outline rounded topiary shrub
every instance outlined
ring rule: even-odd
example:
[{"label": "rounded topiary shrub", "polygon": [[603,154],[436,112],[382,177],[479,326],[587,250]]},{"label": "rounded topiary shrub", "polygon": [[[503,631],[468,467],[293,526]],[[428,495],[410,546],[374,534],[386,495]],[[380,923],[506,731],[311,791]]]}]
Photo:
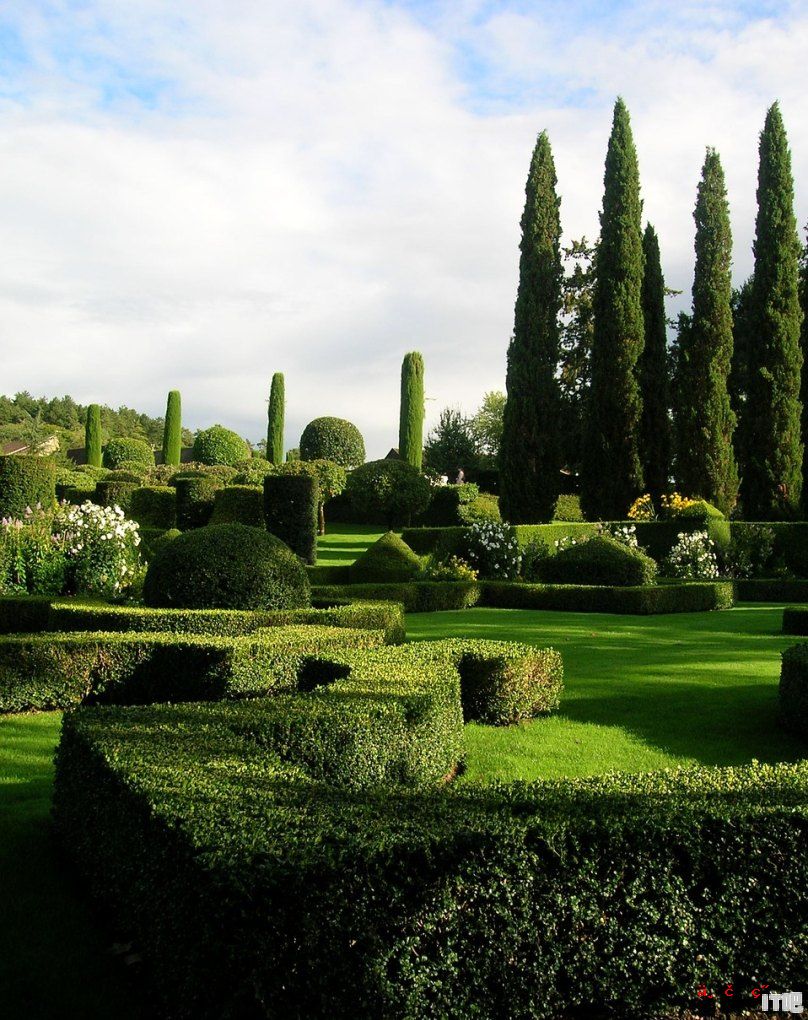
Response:
[{"label": "rounded topiary shrub", "polygon": [[370,523],[384,521],[390,528],[409,524],[413,518],[426,509],[431,499],[432,487],[426,477],[405,461],[379,460],[369,462],[351,472],[348,477],[345,492],[359,518]]},{"label": "rounded topiary shrub", "polygon": [[296,555],[281,541],[264,530],[236,523],[215,525],[185,533],[164,545],[150,563],[145,578],[143,594],[146,605],[165,608],[224,608],[249,610],[302,608],[310,605],[310,587],[305,568]]},{"label": "rounded topiary shrub", "polygon": [[240,523],[256,527],[264,527],[264,494],[263,487],[259,487],[247,485],[233,485],[220,489],[215,493],[213,514],[211,520],[211,524]]},{"label": "rounded topiary shrub", "polygon": [[21,518],[28,508],[34,509],[38,504],[43,507],[51,507],[55,501],[55,466],[51,460],[35,456],[9,455],[0,457],[0,517]]},{"label": "rounded topiary shrub", "polygon": [[152,447],[147,441],[135,438],[116,438],[110,440],[105,447],[103,453],[103,465],[109,469],[117,469],[125,466],[130,469],[136,465],[146,468],[153,467],[155,462]]},{"label": "rounded topiary shrub", "polygon": [[330,460],[345,468],[352,468],[365,463],[365,446],[363,438],[357,427],[347,420],[333,417],[321,417],[314,420],[307,425],[302,434],[300,444],[300,456],[303,461],[320,460]]},{"label": "rounded topiary shrub", "polygon": [[609,536],[599,535],[563,549],[555,555],[540,561],[537,565],[540,578],[544,583],[620,586],[635,586],[655,583],[657,571],[657,563],[640,550],[631,548]]},{"label": "rounded topiary shrub", "polygon": [[420,572],[422,565],[420,558],[399,536],[392,532],[388,532],[362,554],[350,568],[350,583],[384,583],[405,582],[413,579]]},{"label": "rounded topiary shrub", "polygon": [[193,447],[193,459],[205,465],[220,465],[231,466],[239,463],[250,457],[250,448],[244,439],[235,432],[217,424],[199,432],[195,436]]}]

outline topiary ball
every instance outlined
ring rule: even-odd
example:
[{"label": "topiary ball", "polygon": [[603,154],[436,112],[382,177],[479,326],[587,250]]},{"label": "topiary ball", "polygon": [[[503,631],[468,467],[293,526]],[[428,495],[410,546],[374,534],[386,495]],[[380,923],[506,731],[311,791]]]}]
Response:
[{"label": "topiary ball", "polygon": [[365,446],[363,438],[357,427],[347,420],[333,417],[322,417],[313,420],[304,429],[300,442],[300,456],[303,461],[322,460],[330,460],[345,468],[354,468],[365,462]]},{"label": "topiary ball", "polygon": [[144,583],[143,595],[146,606],[165,608],[221,608],[249,610],[302,609],[310,605],[310,586],[304,565],[283,542],[262,529],[235,523],[209,526],[185,533],[165,545],[149,564]]},{"label": "topiary ball", "polygon": [[153,467],[155,462],[152,447],[147,441],[135,438],[114,438],[109,441],[103,451],[103,466],[109,469],[131,468],[134,464],[144,468]]},{"label": "topiary ball", "polygon": [[394,532],[388,532],[367,549],[350,567],[350,583],[397,583],[412,580],[422,568],[422,562],[413,550]]},{"label": "topiary ball", "polygon": [[199,432],[195,436],[193,447],[193,459],[205,465],[233,465],[241,462],[250,457],[250,448],[244,439],[235,432],[217,424]]}]

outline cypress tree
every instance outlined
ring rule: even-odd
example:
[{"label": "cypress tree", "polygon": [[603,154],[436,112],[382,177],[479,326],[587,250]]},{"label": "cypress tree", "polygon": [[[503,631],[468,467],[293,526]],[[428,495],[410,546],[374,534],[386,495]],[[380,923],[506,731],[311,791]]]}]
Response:
[{"label": "cypress tree", "polygon": [[595,262],[594,321],[591,360],[591,382],[582,460],[581,504],[589,519],[621,519],[644,486],[640,451],[642,400],[636,372],[644,344],[642,297],[643,261],[639,172],[628,110],[621,98],[617,98],[605,164],[603,209],[600,216],[601,234]]},{"label": "cypress tree", "polygon": [[642,464],[647,490],[656,502],[668,490],[671,454],[670,424],[668,415],[669,401],[667,334],[664,300],[665,290],[658,239],[653,226],[648,223],[643,236],[643,249],[645,264],[642,292],[642,301],[645,337],[644,349],[637,364],[642,400],[641,439]]},{"label": "cypress tree", "polygon": [[800,246],[796,226],[791,158],[779,105],[775,103],[768,111],[760,140],[754,275],[751,310],[754,332],[749,357],[748,391],[745,409],[744,445],[748,456],[740,489],[746,519],[768,520],[794,516],[802,495],[802,456],[800,386],[802,355],[800,348],[801,312],[799,300],[799,266]]},{"label": "cypress tree", "polygon": [[272,376],[268,410],[268,424],[266,454],[267,459],[274,464],[282,464],[284,460],[285,391],[285,382],[283,373],[276,373]]},{"label": "cypress tree", "polygon": [[[808,463],[805,452],[808,446],[808,299],[808,242],[802,252],[800,274],[800,300],[803,317],[801,331],[801,349],[803,357],[800,396],[802,407],[803,476],[803,517],[808,503]],[[805,232],[808,236],[808,224]]]},{"label": "cypress tree", "polygon": [[99,404],[92,404],[87,407],[85,434],[85,455],[87,464],[96,467],[102,467],[102,443],[101,420],[101,409]]},{"label": "cypress tree", "polygon": [[736,420],[731,404],[728,385],[733,353],[732,287],[731,278],[732,239],[724,175],[718,152],[708,148],[699,185],[694,215],[696,226],[693,307],[688,340],[689,380],[683,399],[687,405],[686,415],[687,427],[682,430],[677,462],[680,484],[686,494],[702,496],[727,514],[735,507],[738,490],[738,476],[733,447],[733,436]]},{"label": "cypress tree", "polygon": [[180,392],[176,390],[171,390],[168,395],[164,427],[162,450],[164,464],[171,465],[180,465],[182,442],[181,417],[181,399]]},{"label": "cypress tree", "polygon": [[543,131],[538,137],[533,153],[526,185],[526,198],[521,224],[519,280],[515,309],[514,331],[508,348],[506,385],[507,395],[500,452],[500,506],[504,519],[514,523],[529,523],[552,520],[560,486],[560,393],[555,371],[559,356],[559,316],[562,300],[562,267],[560,249],[560,200],[556,193],[557,178],[548,134]]},{"label": "cypress tree", "polygon": [[423,454],[424,386],[424,363],[422,355],[418,352],[407,353],[402,361],[401,376],[399,438],[399,453],[402,459],[420,471],[422,466]]}]

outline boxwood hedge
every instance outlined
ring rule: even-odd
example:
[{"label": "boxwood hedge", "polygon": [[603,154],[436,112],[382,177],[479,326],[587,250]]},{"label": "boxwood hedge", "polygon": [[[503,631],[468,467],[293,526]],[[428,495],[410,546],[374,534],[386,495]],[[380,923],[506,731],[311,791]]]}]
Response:
[{"label": "boxwood hedge", "polygon": [[44,457],[20,455],[0,455],[0,517],[22,518],[27,508],[34,508],[39,504],[43,507],[50,508],[55,500],[55,485],[56,473],[53,461]]},{"label": "boxwood hedge", "polygon": [[781,718],[784,725],[801,736],[808,737],[808,644],[800,643],[783,651],[779,689],[779,698]]}]

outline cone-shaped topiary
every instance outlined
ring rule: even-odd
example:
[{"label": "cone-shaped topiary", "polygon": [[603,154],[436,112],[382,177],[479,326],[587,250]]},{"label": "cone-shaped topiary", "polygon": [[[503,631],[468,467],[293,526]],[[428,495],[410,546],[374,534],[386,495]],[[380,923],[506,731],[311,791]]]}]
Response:
[{"label": "cone-shaped topiary", "polygon": [[500,456],[500,510],[505,520],[515,523],[533,523],[551,520],[559,492],[561,478],[560,393],[556,370],[559,354],[559,314],[562,302],[562,267],[560,251],[561,230],[554,161],[547,133],[542,131],[535,145],[526,187],[526,199],[521,222],[519,281],[515,310],[514,332],[509,346],[506,385],[507,391]]},{"label": "cone-shaped topiary", "polygon": [[87,407],[85,434],[85,451],[86,463],[94,467],[102,467],[101,407],[97,404],[92,404]]},{"label": "cone-shaped topiary", "polygon": [[171,390],[168,395],[165,419],[162,450],[163,456],[163,463],[169,465],[179,465],[181,460],[182,438],[181,415],[181,398],[179,390]]},{"label": "cone-shaped topiary", "polygon": [[285,382],[283,373],[275,373],[272,378],[268,409],[268,424],[266,454],[266,459],[270,462],[277,465],[284,463],[284,431],[285,409]]},{"label": "cone-shaped topiary", "polygon": [[410,352],[404,356],[401,372],[400,419],[399,426],[399,453],[402,459],[420,471],[422,466],[423,454],[424,390],[424,363],[422,355],[418,352]]},{"label": "cone-shaped topiary", "polygon": [[185,533],[164,546],[149,564],[144,584],[144,600],[147,606],[186,608],[222,608],[252,610],[304,608],[310,604],[310,587],[305,568],[298,558],[282,541],[260,528],[234,523],[210,526]]},{"label": "cone-shaped topiary", "polygon": [[350,568],[350,583],[383,583],[404,582],[412,579],[421,569],[421,560],[411,548],[394,532],[387,532],[359,557]]}]

